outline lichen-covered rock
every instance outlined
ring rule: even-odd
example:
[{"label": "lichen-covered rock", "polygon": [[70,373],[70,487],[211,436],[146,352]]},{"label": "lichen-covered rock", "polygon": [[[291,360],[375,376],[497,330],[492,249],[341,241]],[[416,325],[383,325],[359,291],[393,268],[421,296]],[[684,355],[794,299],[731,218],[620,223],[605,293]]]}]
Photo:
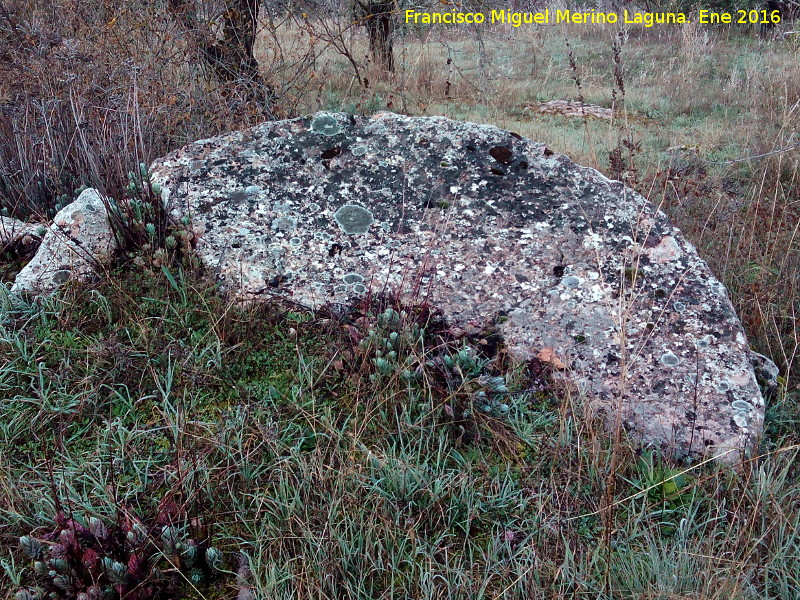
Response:
[{"label": "lichen-covered rock", "polygon": [[23,254],[27,254],[38,245],[44,235],[45,229],[43,225],[24,222],[10,217],[0,216],[0,251],[4,251],[7,249],[13,249],[19,253]]},{"label": "lichen-covered rock", "polygon": [[587,401],[614,423],[617,419],[645,441],[677,453],[710,454],[732,462],[762,429],[764,403],[752,369],[747,341],[723,286],[669,220],[637,193],[534,142],[497,128],[439,118],[414,118],[385,113],[369,118],[320,112],[312,117],[269,123],[217,138],[199,141],[154,163],[151,170],[173,215],[189,220],[198,236],[197,253],[218,275],[222,288],[238,298],[283,297],[310,307],[347,302],[362,294],[392,291],[408,303],[430,302],[443,310],[450,323],[466,332],[497,324],[510,351],[519,359],[544,356],[586,394]]},{"label": "lichen-covered rock", "polygon": [[12,295],[22,293],[45,294],[52,292],[71,278],[84,279],[92,276],[101,265],[110,261],[116,242],[108,220],[106,206],[96,190],[90,188],[83,191],[77,199],[56,214],[52,223],[46,230],[36,254],[17,276],[11,290]]}]

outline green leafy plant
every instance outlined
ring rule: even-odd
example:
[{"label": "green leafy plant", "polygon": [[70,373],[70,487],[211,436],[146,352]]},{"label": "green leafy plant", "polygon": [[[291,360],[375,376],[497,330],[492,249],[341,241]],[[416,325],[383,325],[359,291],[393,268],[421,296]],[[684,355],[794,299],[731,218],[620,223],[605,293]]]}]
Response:
[{"label": "green leafy plant", "polygon": [[677,524],[684,515],[685,509],[697,501],[697,493],[693,477],[680,468],[667,464],[661,456],[652,450],[648,449],[642,452],[634,464],[635,477],[626,480],[645,495],[649,509],[648,513],[652,518],[656,518],[660,524],[662,533],[671,534],[675,532]]},{"label": "green leafy plant", "polygon": [[81,600],[153,600],[167,597],[178,590],[182,580],[187,580],[195,587],[207,584],[224,571],[222,553],[205,540],[198,541],[187,536],[185,531],[171,525],[163,526],[158,532],[134,517],[125,517],[111,525],[94,516],[83,522],[60,511],[55,518],[55,529],[38,537],[33,534],[22,536],[19,541],[20,549],[31,560],[34,584],[16,591],[15,600],[31,600],[67,598]]}]

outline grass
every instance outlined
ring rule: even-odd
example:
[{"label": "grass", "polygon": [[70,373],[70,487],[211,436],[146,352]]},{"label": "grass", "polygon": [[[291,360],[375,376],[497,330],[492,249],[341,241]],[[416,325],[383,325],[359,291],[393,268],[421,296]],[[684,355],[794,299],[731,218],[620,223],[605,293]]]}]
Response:
[{"label": "grass", "polygon": [[[543,376],[475,354],[426,311],[357,307],[341,315],[315,315],[273,306],[245,307],[226,304],[202,275],[190,268],[172,273],[156,268],[142,274],[123,269],[101,285],[72,285],[42,305],[5,306],[0,334],[3,448],[0,492],[0,542],[7,565],[4,588],[16,579],[31,585],[33,569],[15,541],[22,534],[45,540],[59,529],[52,516],[61,510],[85,526],[92,516],[112,527],[122,518],[137,520],[159,549],[163,527],[222,553],[222,572],[194,587],[178,577],[162,584],[180,597],[231,598],[247,589],[256,597],[378,598],[527,597],[672,598],[681,595],[708,598],[793,597],[799,590],[797,446],[792,427],[774,417],[765,453],[734,470],[711,464],[681,465],[647,452],[635,452],[623,441],[612,473],[612,445],[601,426],[581,414],[579,400],[554,393]],[[162,549],[150,561],[163,570],[170,555]],[[242,556],[249,566],[241,576]]]},{"label": "grass", "polygon": [[[631,184],[670,214],[727,286],[754,346],[781,366],[782,392],[768,407],[765,434],[755,455],[734,469],[711,463],[687,464],[611,438],[574,397],[529,365],[510,365],[503,353],[480,355],[480,339],[454,339],[431,307],[398,307],[382,297],[339,314],[312,314],[288,306],[238,306],[224,300],[190,257],[155,248],[170,235],[159,223],[154,236],[142,231],[107,281],[68,286],[53,298],[13,306],[0,288],[0,598],[27,586],[54,586],[55,575],[100,583],[125,598],[560,598],[735,599],[800,597],[800,493],[798,416],[799,162],[796,144],[800,113],[800,63],[791,40],[764,40],[743,29],[695,27],[617,30],[599,26],[409,30],[395,43],[397,72],[389,78],[368,63],[366,37],[344,18],[276,14],[264,22],[258,50],[264,75],[274,84],[282,117],[324,108],[366,113],[384,109],[473,120],[514,130]],[[87,183],[122,198],[141,164],[188,141],[254,123],[258,116],[190,65],[177,29],[131,0],[121,12],[108,1],[61,20],[56,3],[11,4],[24,38],[0,23],[0,41],[8,76],[0,80],[2,205],[10,214],[48,216]],[[579,100],[617,109],[614,122],[539,114],[528,107],[552,99]],[[37,565],[18,541],[23,535],[64,553],[72,566]],[[128,569],[128,580],[114,585],[113,566],[85,566],[76,548],[95,551]],[[20,268],[21,257],[11,257],[1,266],[4,283]]]}]

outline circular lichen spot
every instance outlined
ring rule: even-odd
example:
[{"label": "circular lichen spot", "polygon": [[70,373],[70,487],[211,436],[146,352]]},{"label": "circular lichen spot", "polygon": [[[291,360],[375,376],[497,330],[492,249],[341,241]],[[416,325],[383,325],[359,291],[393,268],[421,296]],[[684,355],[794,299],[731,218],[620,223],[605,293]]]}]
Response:
[{"label": "circular lichen spot", "polygon": [[52,282],[57,285],[60,285],[66,282],[70,279],[71,274],[70,270],[66,269],[62,269],[55,272],[52,278]]},{"label": "circular lichen spot", "polygon": [[374,220],[371,212],[365,208],[357,205],[350,204],[340,207],[334,215],[336,221],[346,234],[362,234],[367,232]]},{"label": "circular lichen spot", "polygon": [[386,126],[378,121],[374,121],[368,125],[363,129],[366,133],[374,135],[383,135],[387,134],[388,130]]},{"label": "circular lichen spot", "polygon": [[733,401],[731,405],[734,410],[741,413],[745,413],[749,412],[753,410],[753,405],[747,401],[739,399],[740,400]]},{"label": "circular lichen spot", "polygon": [[675,311],[680,313],[681,312],[685,311],[686,307],[685,303],[677,301],[673,303],[673,307]]},{"label": "circular lichen spot", "polygon": [[680,360],[675,354],[669,352],[661,355],[660,361],[663,365],[668,366],[675,366],[679,364]]},{"label": "circular lichen spot", "polygon": [[348,273],[343,277],[343,281],[347,284],[355,284],[363,282],[364,278],[363,276],[357,273]]},{"label": "circular lichen spot", "polygon": [[366,293],[367,289],[363,284],[357,284],[353,286],[353,291],[357,294],[362,294]]},{"label": "circular lichen spot", "polygon": [[290,245],[294,246],[296,247],[301,245],[302,243],[302,239],[298,237],[294,237],[290,239]]},{"label": "circular lichen spot", "polygon": [[306,209],[310,212],[316,212],[320,210],[320,205],[312,202],[313,203],[308,204]]},{"label": "circular lichen spot", "polygon": [[355,156],[362,156],[366,154],[367,152],[367,146],[363,145],[356,145],[358,146],[353,146],[351,149],[351,153]]},{"label": "circular lichen spot", "polygon": [[318,114],[312,121],[311,126],[311,130],[328,137],[333,136],[341,132],[342,128],[341,125],[335,117],[327,114]]},{"label": "circular lichen spot", "polygon": [[281,216],[274,219],[272,223],[272,228],[279,231],[289,232],[294,230],[297,224],[297,220],[293,217],[289,216]]},{"label": "circular lichen spot", "polygon": [[389,222],[383,221],[385,222],[381,222],[380,225],[381,229],[386,232],[389,232],[391,228],[391,224]]},{"label": "circular lichen spot", "polygon": [[574,276],[568,276],[562,280],[562,284],[567,288],[571,289],[575,288],[579,285],[581,281],[578,277]]},{"label": "circular lichen spot", "polygon": [[719,382],[718,382],[716,387],[718,392],[723,393],[729,391],[731,387],[729,382],[725,381],[721,381]]}]

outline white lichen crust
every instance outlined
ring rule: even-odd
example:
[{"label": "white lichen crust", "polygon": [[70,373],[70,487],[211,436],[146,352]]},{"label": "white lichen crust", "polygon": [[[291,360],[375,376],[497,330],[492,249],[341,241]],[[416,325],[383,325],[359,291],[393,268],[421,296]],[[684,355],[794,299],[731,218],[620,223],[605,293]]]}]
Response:
[{"label": "white lichen crust", "polygon": [[241,298],[284,297],[310,307],[347,303],[362,293],[394,292],[408,303],[429,302],[442,309],[451,324],[469,333],[497,323],[513,356],[525,360],[546,351],[567,367],[559,375],[577,384],[593,407],[649,443],[678,454],[713,455],[734,462],[762,429],[764,403],[751,366],[748,343],[723,286],[667,217],[637,193],[534,142],[498,128],[438,118],[416,118],[383,113],[371,118],[322,112],[312,117],[270,123],[190,145],[154,163],[150,170],[175,218],[188,218],[198,237],[198,255],[218,276],[224,291]]},{"label": "white lichen crust", "polygon": [[109,221],[105,203],[96,190],[89,188],[82,192],[76,200],[65,207],[56,214],[52,224],[46,228],[40,245],[35,255],[16,277],[10,293],[17,295],[25,293],[34,294],[49,294],[70,279],[87,279],[93,277],[100,266],[109,262],[116,247],[116,242]]}]

